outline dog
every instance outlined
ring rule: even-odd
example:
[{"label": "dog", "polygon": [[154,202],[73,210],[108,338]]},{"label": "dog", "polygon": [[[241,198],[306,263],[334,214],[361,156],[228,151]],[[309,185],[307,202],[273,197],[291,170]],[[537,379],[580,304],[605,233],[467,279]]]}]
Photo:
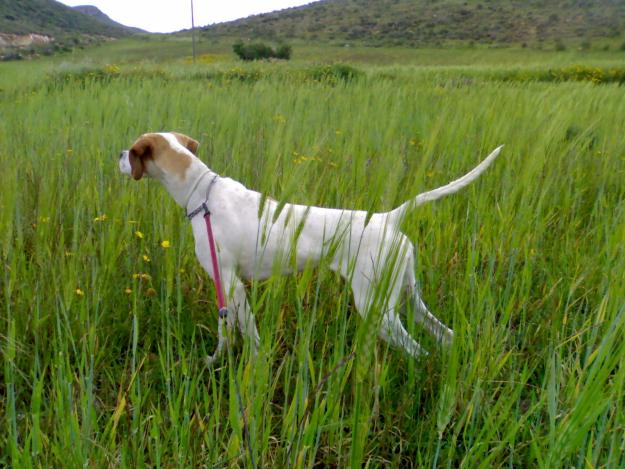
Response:
[{"label": "dog", "polygon": [[402,292],[407,291],[415,304],[415,320],[436,337],[439,343],[449,345],[452,341],[454,332],[432,314],[421,299],[413,269],[415,256],[414,246],[399,227],[403,218],[415,208],[423,204],[457,192],[478,178],[498,156],[503,146],[498,147],[469,173],[441,187],[420,194],[388,212],[369,214],[365,211],[338,209],[280,203],[246,187],[233,179],[219,176],[197,157],[198,142],[192,138],[176,132],[147,133],[138,138],[129,150],[122,151],[119,157],[119,169],[136,180],[146,177],[158,180],[181,207],[189,213],[195,242],[195,252],[200,263],[214,281],[207,230],[203,217],[199,215],[203,202],[211,213],[212,229],[217,248],[219,266],[231,313],[219,319],[217,350],[208,360],[210,364],[221,355],[225,343],[223,323],[232,330],[237,322],[242,335],[250,338],[253,352],[258,349],[260,339],[242,279],[266,279],[278,270],[284,274],[327,259],[329,267],[340,274],[351,285],[355,308],[365,318],[372,307],[382,307],[378,333],[382,339],[416,358],[428,354],[408,333],[401,322],[398,309]]}]

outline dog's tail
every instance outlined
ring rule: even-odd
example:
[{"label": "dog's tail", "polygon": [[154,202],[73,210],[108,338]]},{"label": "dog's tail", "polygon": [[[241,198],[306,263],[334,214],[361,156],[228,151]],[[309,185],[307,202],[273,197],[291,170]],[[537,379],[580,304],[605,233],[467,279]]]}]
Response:
[{"label": "dog's tail", "polygon": [[420,194],[387,213],[390,221],[394,224],[405,216],[409,212],[413,209],[427,202],[433,201],[440,198],[454,193],[468,185],[478,178],[490,165],[496,159],[504,145],[502,145],[497,148],[472,170],[463,176],[443,186]]}]

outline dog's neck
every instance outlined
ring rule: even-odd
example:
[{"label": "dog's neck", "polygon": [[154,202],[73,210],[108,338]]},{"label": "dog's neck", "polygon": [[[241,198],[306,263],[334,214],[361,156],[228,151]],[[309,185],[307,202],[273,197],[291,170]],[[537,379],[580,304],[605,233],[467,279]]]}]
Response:
[{"label": "dog's neck", "polygon": [[187,168],[184,179],[163,175],[159,179],[169,193],[179,206],[186,210],[192,210],[203,203],[205,201],[206,189],[211,180],[216,173],[212,172],[199,158],[194,157],[191,165]]},{"label": "dog's neck", "polygon": [[188,214],[199,207],[204,203],[209,203],[211,188],[218,178],[218,174],[205,167],[205,169],[196,177],[192,187],[189,191],[183,206]]}]

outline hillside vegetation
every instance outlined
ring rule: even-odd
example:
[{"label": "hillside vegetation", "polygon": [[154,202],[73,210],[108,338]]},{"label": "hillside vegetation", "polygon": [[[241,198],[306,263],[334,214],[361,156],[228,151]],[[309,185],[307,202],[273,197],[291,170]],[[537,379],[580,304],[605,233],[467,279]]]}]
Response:
[{"label": "hillside vegetation", "polygon": [[67,52],[90,45],[100,43],[104,40],[123,37],[142,31],[127,27],[115,22],[95,7],[85,6],[74,9],[52,0],[0,0],[0,60],[5,61],[39,57],[43,55],[51,55],[61,52]]},{"label": "hillside vegetation", "polygon": [[93,17],[51,0],[0,0],[0,33],[15,34],[26,34],[33,33],[55,37],[70,34],[77,34],[112,37],[120,37],[129,35],[130,31],[123,27],[105,23]]},{"label": "hillside vegetation", "polygon": [[455,41],[486,43],[518,43],[570,38],[617,37],[625,30],[625,0],[500,0],[324,0],[307,5],[204,28],[203,34],[209,38],[232,37],[275,40],[292,39],[327,41],[357,42],[373,45],[408,45],[433,44]]}]

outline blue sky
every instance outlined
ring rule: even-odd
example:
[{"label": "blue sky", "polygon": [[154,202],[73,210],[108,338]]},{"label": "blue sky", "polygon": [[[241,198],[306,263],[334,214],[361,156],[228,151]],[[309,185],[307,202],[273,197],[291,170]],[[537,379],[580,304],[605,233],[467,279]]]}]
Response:
[{"label": "blue sky", "polygon": [[[152,32],[170,32],[191,27],[191,17],[190,10],[191,0],[60,0],[61,3],[71,6],[90,4],[97,7],[112,19],[125,25],[137,27]],[[225,1],[205,0],[193,0],[195,22],[196,26],[203,26],[213,23],[227,21],[253,15],[311,3],[312,0],[232,0]]]}]

